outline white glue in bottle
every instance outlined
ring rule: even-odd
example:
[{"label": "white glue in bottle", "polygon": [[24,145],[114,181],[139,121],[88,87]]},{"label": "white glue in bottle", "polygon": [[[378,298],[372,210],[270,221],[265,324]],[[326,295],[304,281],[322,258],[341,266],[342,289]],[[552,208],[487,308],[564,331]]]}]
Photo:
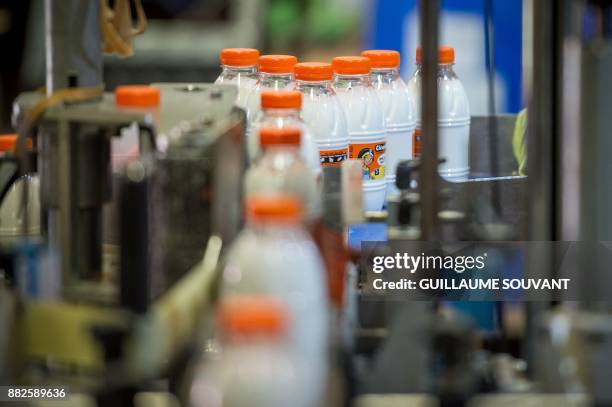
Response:
[{"label": "white glue in bottle", "polygon": [[307,62],[295,64],[296,90],[302,93],[302,118],[312,131],[317,144],[321,167],[339,167],[348,157],[349,136],[345,114],[338,97],[332,86],[333,69],[330,63]]},{"label": "white glue in bottle", "polygon": [[329,367],[328,346],[329,306],[324,266],[317,247],[303,226],[301,202],[290,195],[275,194],[263,194],[248,197],[246,201],[246,227],[238,236],[228,251],[222,275],[221,294],[225,297],[236,295],[263,295],[276,297],[286,304],[292,324],[288,337],[293,350],[305,360],[302,371],[308,392],[304,400],[308,406],[321,406]]},{"label": "white glue in bottle", "polygon": [[370,59],[359,56],[341,56],[333,59],[332,64],[334,73],[333,86],[340,100],[346,114],[349,134],[349,158],[361,160],[363,181],[363,209],[367,211],[380,211],[384,206],[386,191],[385,171],[386,147],[385,123],[382,106],[370,79],[371,65]]},{"label": "white glue in bottle", "polygon": [[407,86],[399,75],[400,52],[392,50],[369,50],[362,52],[362,56],[369,58],[372,64],[371,76],[373,85],[376,89],[382,104],[385,117],[387,142],[386,153],[386,169],[387,195],[400,193],[395,184],[396,167],[401,160],[413,159],[413,135],[415,128],[415,122],[413,104]]},{"label": "white glue in bottle", "polygon": [[252,125],[259,116],[261,105],[261,93],[266,90],[271,90],[275,91],[282,90],[292,90],[294,86],[294,67],[297,62],[297,57],[289,55],[264,55],[259,58],[259,76],[256,84],[253,89],[249,94],[246,101],[247,127],[247,143],[253,132]]},{"label": "white glue in bottle", "polygon": [[222,71],[215,81],[215,84],[229,84],[238,86],[238,94],[236,100],[236,106],[244,109],[246,106],[246,101],[249,94],[255,86],[258,78],[258,66],[259,52],[257,49],[245,48],[225,48],[220,53],[220,59]]},{"label": "white glue in bottle", "polygon": [[[439,50],[438,87],[439,110],[438,108],[439,157],[446,161],[438,167],[441,176],[450,181],[458,181],[467,180],[469,173],[469,138],[471,117],[468,97],[462,84],[452,68],[455,61],[455,53],[454,48],[443,46]],[[421,147],[421,138],[428,136],[421,133],[421,50],[417,49],[416,59],[417,63],[417,69],[408,83],[410,93],[414,101],[417,121],[417,127],[413,144],[416,158],[420,156]]]},{"label": "white glue in bottle", "polygon": [[315,177],[318,178],[321,176],[321,164],[320,164],[318,147],[310,127],[302,118],[300,113],[302,108],[302,95],[299,91],[291,90],[286,90],[274,91],[266,90],[261,93],[261,110],[256,120],[252,125],[252,133],[255,137],[250,137],[249,142],[248,149],[250,161],[253,162],[261,154],[260,141],[257,136],[259,128],[268,127],[284,128],[287,127],[296,127],[301,130],[300,153],[304,161]]}]

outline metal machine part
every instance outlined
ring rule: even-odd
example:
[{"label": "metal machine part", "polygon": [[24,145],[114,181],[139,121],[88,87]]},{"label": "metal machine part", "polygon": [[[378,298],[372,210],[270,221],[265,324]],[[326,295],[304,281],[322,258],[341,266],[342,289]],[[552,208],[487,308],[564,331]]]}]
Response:
[{"label": "metal machine part", "polygon": [[75,86],[86,87],[96,86],[102,84],[102,72],[101,45],[99,3],[92,1],[70,0],[45,0],[45,40],[46,62],[46,94],[50,95],[57,90]]},{"label": "metal machine part", "polygon": [[[98,403],[119,395],[136,382],[143,384],[162,376],[165,369],[200,336],[201,318],[214,297],[217,264],[223,245],[231,240],[241,227],[241,190],[246,157],[244,142],[245,114],[233,106],[237,90],[232,86],[201,84],[158,84],[161,102],[160,107],[149,109],[118,106],[112,93],[85,102],[57,104],[47,109],[37,122],[38,171],[41,177],[41,199],[48,221],[45,238],[49,248],[59,255],[62,270],[61,293],[52,304],[25,298],[18,308],[2,306],[2,326],[9,327],[1,337],[0,366],[11,375],[1,379],[18,383],[59,379],[70,382],[75,389],[98,395]],[[69,87],[93,87],[101,84],[101,58],[98,2],[74,0],[47,0],[45,4],[47,44],[47,94]],[[125,249],[119,277],[102,278],[102,225],[119,216],[103,219],[103,205],[121,198],[123,202],[121,239]],[[127,165],[125,189],[111,191],[111,138],[120,136],[121,129],[129,126],[138,130],[140,138],[140,160]],[[29,109],[45,97],[41,93],[24,93],[15,101],[14,122],[16,126],[23,122]],[[6,351],[16,338],[21,339],[16,357],[9,357]],[[5,318],[4,313],[14,312],[15,318]],[[11,294],[3,304],[13,299]]]},{"label": "metal machine part", "polygon": [[[512,137],[516,116],[512,115],[502,115],[491,118],[479,116],[472,118],[470,133],[470,179],[460,182],[450,182],[438,177],[438,182],[440,190],[438,194],[439,206],[438,218],[445,237],[464,240],[527,240],[527,177],[517,175],[517,163],[512,151]],[[387,210],[390,239],[411,236],[415,239],[420,239],[419,225],[421,196],[418,186],[421,177],[422,163],[415,164],[411,170],[409,192],[403,200],[398,196],[388,197]],[[400,229],[399,210],[402,202],[409,203],[413,213],[411,227],[407,236]],[[495,144],[498,150],[499,162],[495,169],[491,168],[489,160],[489,146]],[[495,211],[492,205],[494,192],[499,194],[501,201],[500,207]],[[451,222],[450,212],[464,215]],[[490,121],[496,128],[495,134],[490,134]],[[490,137],[496,137],[497,141],[493,143]]]},{"label": "metal machine part", "polygon": [[[43,226],[51,247],[60,253],[65,285],[69,285],[80,279],[93,279],[101,273],[102,205],[111,198],[110,170],[110,138],[116,134],[116,128],[135,122],[146,126],[147,122],[144,114],[115,108],[113,95],[104,95],[103,100],[64,106],[56,106],[48,110],[40,121],[38,134],[39,142],[38,168],[40,173],[41,205],[48,215],[48,224]],[[23,119],[23,113],[39,100],[41,95],[34,93],[26,93],[17,98],[14,121],[18,123]]]},{"label": "metal machine part", "polygon": [[535,367],[544,389],[555,392],[573,394],[589,394],[598,405],[609,405],[612,401],[612,390],[609,385],[610,381],[609,361],[612,356],[612,317],[604,313],[573,310],[567,307],[552,311],[542,315],[537,339],[541,353]]},{"label": "metal machine part", "polygon": [[438,238],[438,212],[439,208],[438,201],[438,110],[438,88],[437,77],[439,36],[440,0],[431,0],[420,3],[422,56],[422,119],[423,146],[421,175],[419,184],[422,206],[421,233],[424,240],[434,240]]},{"label": "metal machine part", "polygon": [[[607,241],[612,227],[609,206],[611,192],[608,178],[611,170],[609,157],[612,151],[609,135],[610,115],[607,110],[610,96],[608,83],[612,60],[611,44],[612,36],[609,23],[610,1],[561,0],[533,2],[534,18],[538,28],[534,30],[534,92],[529,113],[529,150],[528,168],[530,180],[530,240],[562,240]],[[535,340],[553,334],[551,327],[561,328],[568,333],[585,329],[594,331],[589,335],[584,335],[577,348],[586,354],[597,349],[598,357],[587,355],[587,359],[609,358],[609,334],[599,329],[609,323],[610,305],[589,301],[579,303],[576,318],[565,318],[565,326],[551,322],[564,320],[546,312],[547,305],[529,305],[527,338],[528,360],[532,366],[540,366],[534,374],[546,384],[546,390],[555,391],[559,386],[551,380],[550,372],[556,372],[557,376],[577,360],[570,350],[555,346],[550,340]],[[583,299],[592,295],[601,298],[609,297],[611,292],[608,273],[601,273],[600,261],[595,256],[585,255],[576,265],[581,273]],[[576,383],[589,387],[595,404],[610,404],[610,393],[603,387],[597,387],[592,379],[610,382],[609,369],[595,363],[581,364],[582,371]],[[544,259],[535,259],[540,267],[547,267],[549,276],[553,274],[551,264],[555,261],[554,252]],[[588,18],[600,18],[601,23],[586,30]],[[598,320],[602,325],[585,328],[586,322]],[[597,337],[597,345],[590,341]]]},{"label": "metal machine part", "polygon": [[[203,248],[211,234],[219,236],[225,242],[231,241],[242,227],[242,183],[247,161],[244,139],[245,115],[243,111],[234,107],[235,88],[206,84],[155,84],[161,89],[162,97],[174,111],[166,116],[162,112],[159,139],[168,146],[156,161],[156,171],[152,199],[155,206],[151,223],[153,228],[154,244],[151,251],[154,274],[153,279],[153,296],[158,295],[200,261]],[[187,115],[179,110],[186,110],[198,115],[198,120],[191,121],[182,120],[181,115]],[[166,119],[177,120],[178,126],[166,128],[163,123]]]},{"label": "metal machine part", "polygon": [[[142,147],[152,141],[144,137],[141,147],[151,166],[152,176],[152,219],[156,227],[153,231],[153,271],[153,293],[160,294],[201,259],[201,254],[209,235],[216,233],[228,242],[238,231],[241,225],[241,185],[246,159],[244,153],[244,113],[232,107],[236,91],[232,86],[201,84],[157,84],[161,91],[162,105],[153,118],[149,111],[116,107],[113,95],[107,94],[99,101],[56,107],[47,111],[41,122],[39,136],[41,148],[40,159],[42,205],[49,211],[48,239],[51,245],[61,253],[65,288],[79,296],[79,281],[99,281],[102,261],[102,205],[111,199],[110,139],[119,135],[118,129],[136,122],[144,135],[157,134],[155,143],[164,149],[160,152]],[[38,100],[39,94],[22,94],[16,103],[21,113]],[[67,154],[72,160],[59,159]]]}]

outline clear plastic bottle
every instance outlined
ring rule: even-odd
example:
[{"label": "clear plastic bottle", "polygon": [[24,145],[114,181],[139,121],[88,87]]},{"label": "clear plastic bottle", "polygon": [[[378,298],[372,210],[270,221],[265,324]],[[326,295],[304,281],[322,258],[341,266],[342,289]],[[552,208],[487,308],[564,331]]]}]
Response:
[{"label": "clear plastic bottle", "polygon": [[[439,138],[439,157],[447,160],[439,166],[439,174],[450,181],[460,181],[468,178],[469,172],[469,137],[471,120],[469,102],[465,89],[453,69],[455,61],[455,52],[453,48],[444,46],[439,48],[438,88],[439,108],[438,112],[439,116],[438,124]],[[409,90],[414,102],[417,124],[413,146],[415,156],[420,156],[421,137],[426,135],[421,135],[421,50],[417,49],[416,59],[417,63],[416,71],[408,83]]]},{"label": "clear plastic bottle", "polygon": [[[7,245],[11,245],[18,242],[22,239],[29,237],[32,238],[40,235],[40,213],[39,190],[39,177],[35,174],[26,174],[15,181],[8,190],[0,206],[0,243]],[[9,159],[13,152],[17,141],[17,134],[4,134],[0,136],[0,160]],[[23,197],[24,189],[28,190],[28,204],[24,211],[23,202]],[[31,139],[27,139],[27,146],[30,151],[32,147]],[[25,229],[26,215],[27,213],[27,229]]]},{"label": "clear plastic bottle", "polygon": [[413,158],[412,149],[413,135],[415,128],[415,122],[413,104],[407,86],[399,75],[400,52],[392,50],[370,50],[362,52],[362,56],[369,58],[372,64],[371,78],[382,104],[385,116],[387,144],[386,153],[386,168],[387,194],[395,194],[399,193],[395,184],[396,167],[400,161]]},{"label": "clear plastic bottle", "polygon": [[311,128],[318,146],[320,160],[322,167],[337,167],[348,158],[349,135],[344,111],[332,86],[333,70],[331,64],[311,62],[295,64],[296,89],[303,94],[302,111],[302,117],[306,124]]},{"label": "clear plastic bottle", "polygon": [[249,94],[256,85],[258,77],[258,60],[260,54],[258,50],[249,48],[225,48],[220,53],[220,59],[222,71],[218,78],[215,80],[215,84],[232,84],[238,86],[238,95],[236,101],[236,105],[242,108],[246,108],[246,101]]},{"label": "clear plastic bottle", "polygon": [[[300,152],[304,161],[315,177],[319,178],[321,174],[321,165],[319,159],[318,148],[311,130],[309,126],[302,120],[300,113],[302,106],[302,94],[297,91],[263,91],[261,94],[261,111],[257,119],[253,124],[253,134],[258,134],[258,129],[264,127],[275,127],[279,128],[290,127],[298,127],[301,131]],[[258,137],[250,137],[248,146],[250,161],[254,161],[258,157],[261,152]]]},{"label": "clear plastic bottle", "polygon": [[327,378],[329,362],[328,351],[328,316],[329,309],[324,267],[317,247],[302,225],[301,206],[300,201],[294,197],[285,195],[258,195],[246,199],[246,228],[242,231],[228,250],[222,276],[221,294],[226,298],[235,295],[265,295],[277,297],[286,304],[292,324],[289,334],[289,342],[294,352],[304,359],[303,371],[307,392],[303,399],[308,406],[321,406]]},{"label": "clear plastic bottle", "polygon": [[365,211],[380,211],[384,206],[386,188],[385,173],[385,160],[386,140],[384,116],[382,106],[370,79],[371,63],[369,59],[361,56],[335,57],[332,62],[334,73],[333,86],[340,100],[346,114],[350,141],[349,150],[349,159],[361,159],[363,172],[363,205]]},{"label": "clear plastic bottle", "polygon": [[263,153],[247,171],[245,178],[245,195],[248,197],[255,194],[266,193],[289,193],[299,198],[306,209],[306,220],[311,223],[321,216],[321,195],[320,184],[306,165],[300,154],[301,129],[294,127],[261,127],[258,132]]},{"label": "clear plastic bottle", "polygon": [[252,91],[247,98],[246,109],[248,126],[247,127],[247,138],[253,134],[252,127],[253,122],[257,119],[260,111],[260,101],[261,93],[265,90],[292,90],[294,86],[294,67],[297,62],[297,57],[288,55],[264,55],[259,58],[259,76],[256,84]]},{"label": "clear plastic bottle", "polygon": [[304,403],[308,390],[302,371],[303,360],[288,346],[287,335],[290,324],[287,307],[280,301],[272,297],[260,296],[237,296],[224,299],[219,305],[217,323],[220,332],[221,350],[219,357],[205,362],[195,375],[190,392],[190,405],[196,407],[249,407],[253,406],[280,407],[292,406],[311,407]]}]

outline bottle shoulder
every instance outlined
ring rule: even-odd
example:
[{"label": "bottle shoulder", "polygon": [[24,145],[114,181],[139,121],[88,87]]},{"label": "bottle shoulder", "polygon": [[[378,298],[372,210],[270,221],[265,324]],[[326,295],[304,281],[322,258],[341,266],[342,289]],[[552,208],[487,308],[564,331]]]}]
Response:
[{"label": "bottle shoulder", "polygon": [[349,132],[354,134],[361,133],[377,133],[384,132],[385,125],[383,107],[377,92],[373,86],[353,86],[346,88],[340,88],[336,89],[341,104],[346,116],[347,125]]},{"label": "bottle shoulder", "polygon": [[407,85],[398,76],[398,80],[394,80],[386,83],[382,83],[376,88],[382,105],[385,116],[385,120],[387,128],[401,128],[414,126],[415,116],[412,98]]},{"label": "bottle shoulder", "polygon": [[[441,75],[438,77],[439,101],[439,119],[442,121],[453,121],[457,120],[464,121],[468,121],[470,117],[470,109],[468,96],[462,83],[458,77],[454,75]],[[419,121],[421,105],[421,77],[415,73],[407,83],[408,90],[411,96],[415,113],[415,116]]]}]

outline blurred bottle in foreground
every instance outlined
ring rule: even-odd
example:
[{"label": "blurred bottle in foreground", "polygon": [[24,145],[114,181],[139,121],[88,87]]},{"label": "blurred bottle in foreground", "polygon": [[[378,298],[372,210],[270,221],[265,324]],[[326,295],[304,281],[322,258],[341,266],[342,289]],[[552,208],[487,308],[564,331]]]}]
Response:
[{"label": "blurred bottle in foreground", "polygon": [[303,396],[307,406],[320,406],[326,387],[329,363],[328,317],[329,309],[324,267],[317,247],[302,225],[302,206],[299,200],[288,195],[269,195],[249,196],[246,203],[247,224],[228,251],[222,277],[221,295],[226,299],[238,295],[263,295],[276,297],[285,304],[293,323],[289,331],[289,342],[293,349],[304,361],[303,370],[307,393]]}]

